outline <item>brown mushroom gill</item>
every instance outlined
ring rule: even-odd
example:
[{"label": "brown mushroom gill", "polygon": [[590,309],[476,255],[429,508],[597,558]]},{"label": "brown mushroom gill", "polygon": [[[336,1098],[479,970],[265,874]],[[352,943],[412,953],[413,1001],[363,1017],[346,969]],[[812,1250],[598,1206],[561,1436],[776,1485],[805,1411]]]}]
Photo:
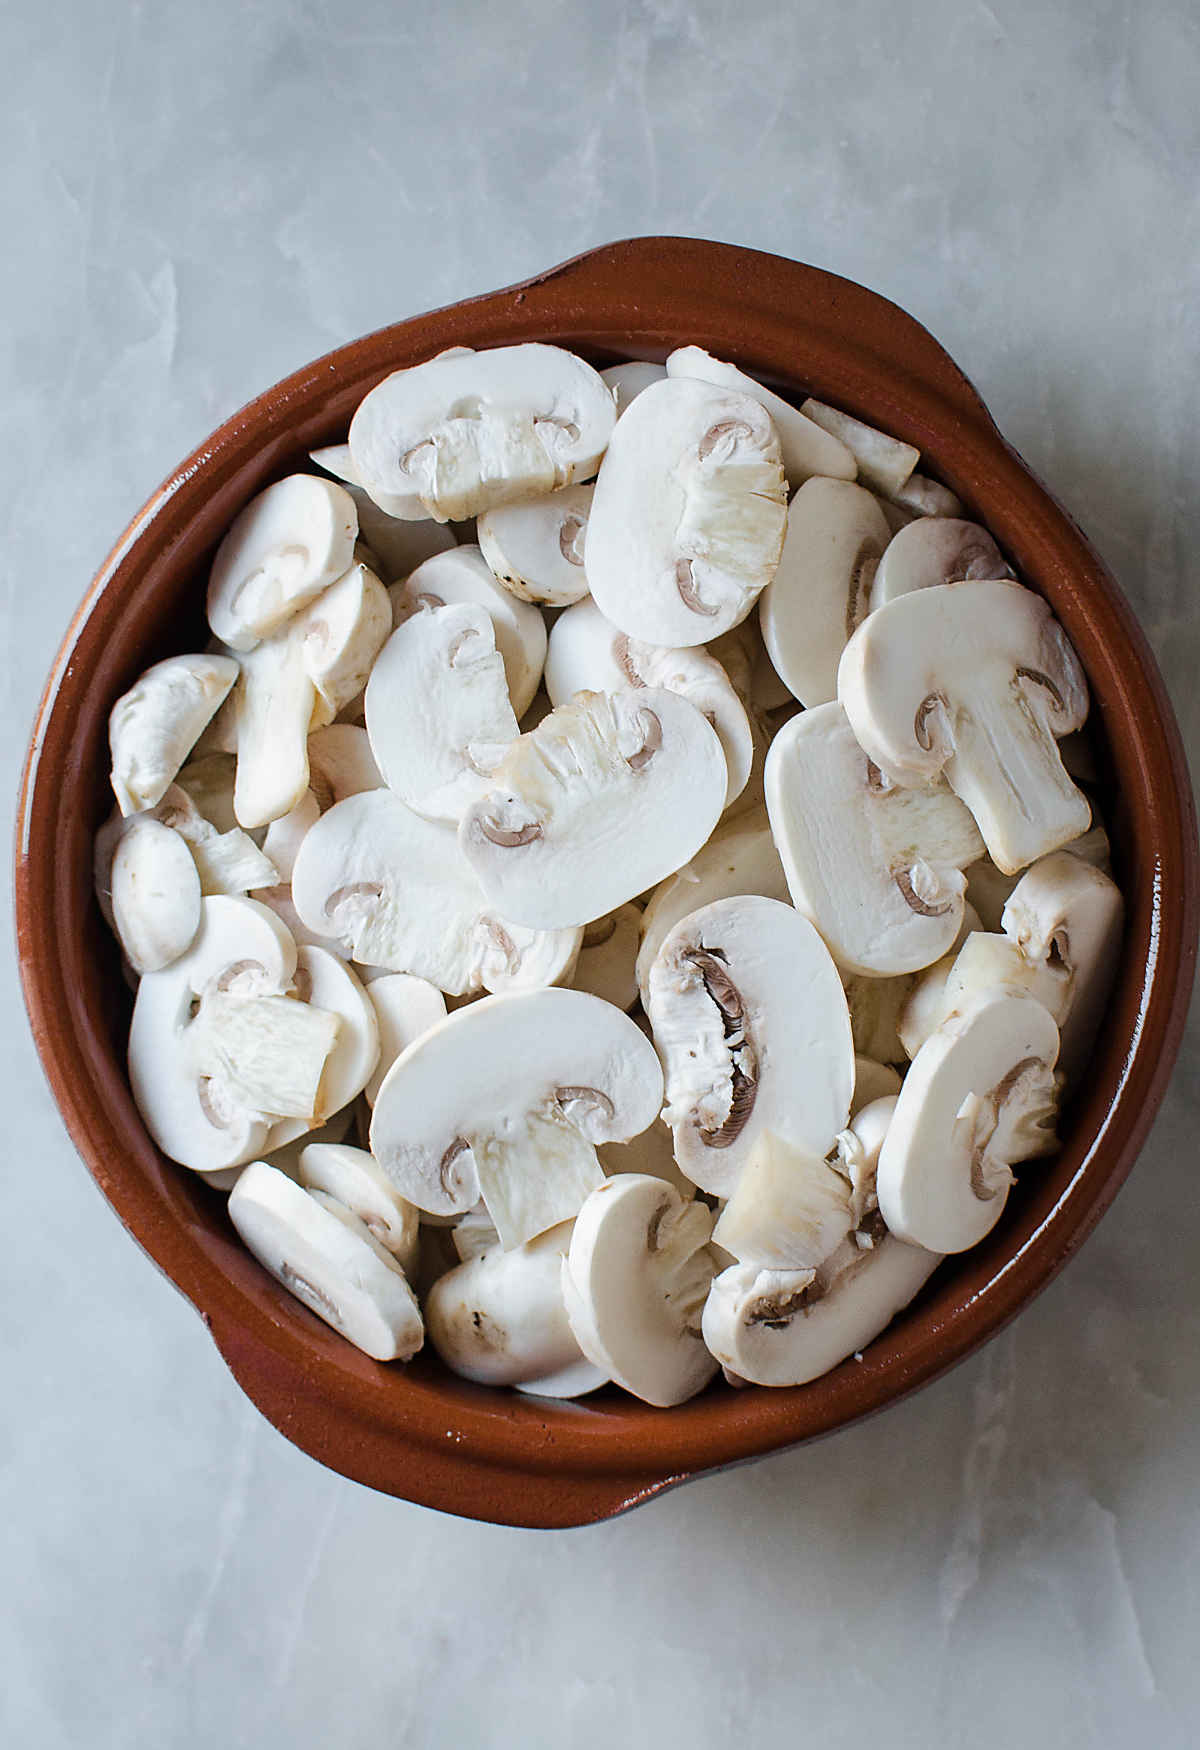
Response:
[{"label": "brown mushroom gill", "polygon": [[1031,1056],[1015,1064],[991,1091],[982,1097],[981,1109],[987,1112],[989,1121],[984,1126],[977,1124],[978,1133],[973,1142],[970,1165],[970,1183],[973,1194],[981,1202],[991,1201],[999,1192],[999,1185],[989,1185],[985,1172],[987,1153],[997,1128],[1003,1107],[1021,1077],[1031,1069],[1043,1067],[1039,1058]]},{"label": "brown mushroom gill", "polygon": [[707,1147],[719,1149],[731,1146],[741,1134],[752,1112],[757,1094],[757,1060],[752,1044],[745,1036],[743,999],[729,972],[721,950],[699,947],[686,952],[683,958],[699,971],[706,991],[721,1015],[725,1041],[733,1048],[740,1048],[740,1059],[731,1063],[730,1111],[716,1130],[697,1130],[701,1140]]},{"label": "brown mushroom gill", "polygon": [[746,1324],[751,1327],[760,1325],[773,1330],[786,1329],[798,1313],[806,1310],[822,1297],[823,1289],[813,1275],[807,1283],[792,1292],[773,1295],[764,1295],[758,1298],[746,1315]]},{"label": "brown mushroom gill", "polygon": [[482,815],[477,822],[478,831],[490,842],[500,848],[516,848],[527,845],[543,837],[543,830],[538,822],[529,823],[519,828],[504,828],[488,817]]},{"label": "brown mushroom gill", "polygon": [[906,868],[893,873],[893,880],[909,908],[918,915],[929,917],[937,917],[945,915],[952,908],[949,900],[932,906],[920,897],[914,889],[911,868]]},{"label": "brown mushroom gill", "polygon": [[649,764],[654,755],[661,748],[663,739],[661,721],[656,713],[646,708],[640,708],[637,713],[637,721],[643,736],[642,745],[632,754],[626,756],[626,762],[633,772],[640,772]]},{"label": "brown mushroom gill", "polygon": [[586,529],[586,519],[577,513],[573,512],[564,517],[559,530],[559,547],[561,555],[569,564],[582,568],[584,561],[579,539]]},{"label": "brown mushroom gill", "polygon": [[718,613],[718,608],[705,602],[696,584],[692,561],[687,558],[682,558],[677,561],[675,568],[675,577],[678,594],[686,607],[693,612],[706,617],[715,617]]},{"label": "brown mushroom gill", "polygon": [[846,604],[845,629],[847,641],[865,616],[871,589],[883,550],[878,541],[868,536],[860,543],[851,565]]},{"label": "brown mushroom gill", "polygon": [[289,1264],[285,1262],[280,1267],[280,1276],[284,1286],[313,1309],[338,1325],[342,1324],[338,1306],[331,1298],[300,1274]]}]

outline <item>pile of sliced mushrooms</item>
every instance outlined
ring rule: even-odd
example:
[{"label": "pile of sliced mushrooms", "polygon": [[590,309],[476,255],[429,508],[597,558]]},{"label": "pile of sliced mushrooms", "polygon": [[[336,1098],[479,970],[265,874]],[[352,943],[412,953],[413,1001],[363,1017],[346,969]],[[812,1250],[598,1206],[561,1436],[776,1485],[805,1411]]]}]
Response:
[{"label": "pile of sliced mushrooms", "polygon": [[208,580],[209,650],[152,666],[111,712],[113,815],[96,840],[96,888],[137,990],[127,1055],[134,1099],[156,1144],[219,1190],[248,1249],[303,1305],[375,1359],[408,1361],[428,1338],[448,1367],[470,1380],[565,1399],[613,1382],[656,1407],[687,1401],[722,1370],[731,1384],[800,1385],[864,1351],[943,1260],[980,1242],[1002,1214],[1017,1165],[1053,1151],[1059,1099],[1085,1064],[1114,976],[1124,911],[1094,808],[1086,680],[1061,626],[947,489],[917,472],[917,450],[813,399],[799,408],[697,347],[599,372],[565,349],[528,344],[448,353],[387,377],[358,406],[348,438],[254,497],[223,537]]}]

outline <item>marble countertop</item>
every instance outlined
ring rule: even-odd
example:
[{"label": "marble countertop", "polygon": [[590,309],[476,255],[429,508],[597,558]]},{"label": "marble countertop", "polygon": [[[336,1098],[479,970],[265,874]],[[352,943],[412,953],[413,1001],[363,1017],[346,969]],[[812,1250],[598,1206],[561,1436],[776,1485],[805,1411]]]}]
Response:
[{"label": "marble countertop", "polygon": [[[1079,519],[1122,581],[1157,649],[1195,761],[1200,758],[1200,606],[1197,599],[1200,307],[1200,21],[1186,0],[1133,9],[1114,0],[931,0],[917,9],[861,0],[834,7],[755,0],[527,0],[519,6],[323,0],[49,6],[13,0],[0,13],[0,212],[11,252],[0,285],[0,613],[5,811],[43,674],[93,569],[126,519],[172,464],[233,408],[306,358],[397,317],[520,278],[597,241],[643,232],[706,234],[813,261],[882,290],[925,322],[975,379],[1005,432]],[[1133,1178],[1082,1255],[1016,1325],[952,1375],[885,1416],[820,1444],[698,1482],[612,1524],[556,1535],[477,1526],[373,1495],[300,1455],[242,1399],[195,1315],[132,1247],[76,1160],[38,1070],[7,949],[1,970],[7,1173],[0,1311],[6,1386],[0,1418],[0,1739],[23,1750],[402,1745],[577,1750],[809,1739],[835,1747],[1193,1746],[1200,1741],[1200,1199],[1196,1194],[1200,1032],[1193,1022],[1167,1102]]]}]

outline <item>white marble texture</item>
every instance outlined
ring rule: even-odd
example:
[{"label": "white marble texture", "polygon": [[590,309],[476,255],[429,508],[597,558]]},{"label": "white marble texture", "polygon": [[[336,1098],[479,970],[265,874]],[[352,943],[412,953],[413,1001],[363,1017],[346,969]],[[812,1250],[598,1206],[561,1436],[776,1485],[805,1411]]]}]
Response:
[{"label": "white marble texture", "polygon": [[[975,378],[1005,431],[1095,537],[1160,651],[1195,758],[1200,757],[1198,448],[1200,25],[1190,0],[926,0],[921,6],[765,0],[451,0],[420,8],[405,0],[207,0],[206,5],[11,1],[0,10],[0,231],[0,561],[5,811],[42,676],[89,575],[124,520],[179,456],[250,394],[329,346],[391,319],[515,279],[603,239],[640,232],[703,233],[813,260],[883,290],[924,320]],[[1193,1024],[1163,1117],[1117,1206],[1067,1274],[993,1346],[911,1403],[825,1443],[694,1484],[614,1524],[558,1535],[479,1527],[383,1498],[325,1472],[278,1437],[240,1396],[193,1313],[139,1257],[76,1161],[40,1077],[8,951],[1,971],[7,1159],[0,1302],[5,1384],[0,1415],[0,1740],[16,1750],[211,1750],[211,1746],[700,1747],[798,1739],[838,1747],[1191,1747],[1200,1741],[1200,1203],[1196,1186],[1200,1034]]]}]

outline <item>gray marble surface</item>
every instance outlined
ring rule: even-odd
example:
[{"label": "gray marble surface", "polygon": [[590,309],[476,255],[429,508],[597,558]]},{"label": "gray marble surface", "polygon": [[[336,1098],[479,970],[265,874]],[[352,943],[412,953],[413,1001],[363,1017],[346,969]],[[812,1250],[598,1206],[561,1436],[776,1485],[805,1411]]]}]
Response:
[{"label": "gray marble surface", "polygon": [[[814,261],[883,290],[928,324],[980,386],[1002,428],[1072,509],[1122,579],[1158,650],[1195,758],[1200,757],[1200,613],[1196,600],[1200,212],[1200,24],[1189,0],[927,0],[919,7],[754,0],[533,0],[415,7],[404,0],[210,0],[203,5],[8,2],[0,8],[0,223],[8,247],[0,287],[0,602],[6,811],[40,682],[76,601],[115,532],[173,463],[234,407],[301,361],[387,320],[516,279],[604,238],[665,231],[721,237]],[[950,1377],[885,1417],[817,1446],[699,1482],[611,1525],[558,1535],[480,1527],[369,1494],[294,1451],[240,1396],[193,1313],[139,1257],[77,1163],[37,1069],[8,951],[2,968],[6,1152],[0,1431],[0,1740],[20,1750],[324,1746],[709,1746],[800,1737],[833,1747],[1193,1746],[1200,1741],[1200,1201],[1196,1194],[1200,1038],[1193,1024],[1167,1104],[1131,1182],[1085,1252],[1016,1326]]]}]

